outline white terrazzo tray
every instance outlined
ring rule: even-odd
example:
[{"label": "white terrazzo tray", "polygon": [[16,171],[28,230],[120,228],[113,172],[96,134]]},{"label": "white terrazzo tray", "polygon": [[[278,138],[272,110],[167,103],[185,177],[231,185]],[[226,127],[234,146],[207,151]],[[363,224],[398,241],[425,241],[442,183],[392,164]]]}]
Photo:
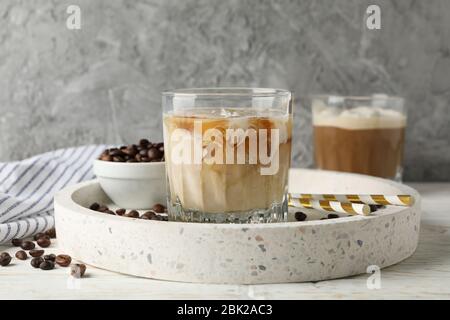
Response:
[{"label": "white terrazzo tray", "polygon": [[267,224],[204,224],[142,220],[110,215],[93,211],[86,208],[93,202],[112,204],[95,180],[83,183],[64,189],[55,196],[55,213],[59,244],[64,252],[88,264],[113,271],[143,277],[177,281],[207,283],[248,284],[316,281],[350,276],[366,272],[369,265],[376,265],[382,268],[400,262],[414,253],[418,242],[420,219],[420,196],[416,191],[404,185],[382,179],[361,175],[302,169],[291,169],[289,191],[301,193],[359,193],[412,194],[416,201],[413,207],[387,207],[368,217],[358,216],[335,219]]}]

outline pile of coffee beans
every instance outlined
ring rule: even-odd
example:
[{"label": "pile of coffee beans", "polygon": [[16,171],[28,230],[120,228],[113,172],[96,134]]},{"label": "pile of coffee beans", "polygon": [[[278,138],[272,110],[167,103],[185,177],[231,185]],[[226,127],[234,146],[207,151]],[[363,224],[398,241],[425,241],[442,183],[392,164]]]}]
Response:
[{"label": "pile of coffee beans", "polygon": [[[69,255],[63,254],[56,255],[54,254],[45,254],[45,250],[42,248],[48,248],[51,244],[51,239],[56,238],[56,232],[54,228],[52,228],[43,233],[36,234],[33,238],[34,241],[21,239],[12,239],[11,244],[16,247],[19,247],[23,250],[20,250],[15,253],[15,257],[19,260],[27,260],[29,255],[31,258],[30,265],[34,268],[38,268],[42,270],[51,270],[55,268],[55,264],[61,267],[67,267],[71,265],[72,259]],[[81,278],[85,273],[87,267],[83,264],[75,264],[71,266],[71,273],[74,277]],[[10,265],[12,258],[8,252],[4,252],[0,254],[0,266],[4,267]],[[37,249],[36,245],[41,247]]]},{"label": "pile of coffee beans", "polygon": [[155,204],[151,210],[147,211],[141,215],[137,210],[131,210],[127,212],[127,210],[122,208],[118,209],[114,211],[109,209],[107,206],[96,203],[92,203],[89,208],[92,210],[108,214],[115,215],[132,218],[138,218],[146,220],[151,220],[168,221],[168,216],[162,215],[168,211],[165,206],[161,204]]},{"label": "pile of coffee beans", "polygon": [[160,162],[164,161],[164,144],[161,142],[157,143],[153,143],[146,139],[141,139],[138,145],[133,144],[126,146],[122,146],[118,148],[113,148],[105,150],[100,156],[98,160],[117,162],[125,162],[129,163],[142,162]]}]

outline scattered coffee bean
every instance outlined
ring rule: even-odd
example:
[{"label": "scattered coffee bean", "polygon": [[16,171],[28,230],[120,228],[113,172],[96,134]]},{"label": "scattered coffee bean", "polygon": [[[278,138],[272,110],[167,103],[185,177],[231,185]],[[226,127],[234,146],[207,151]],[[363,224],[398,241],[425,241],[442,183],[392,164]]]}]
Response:
[{"label": "scattered coffee bean", "polygon": [[43,255],[44,254],[44,250],[37,249],[33,249],[29,251],[30,256],[35,257],[39,257]]},{"label": "scattered coffee bean", "polygon": [[164,213],[166,209],[164,205],[160,204],[155,204],[152,208],[153,211],[157,213]]},{"label": "scattered coffee bean", "polygon": [[48,260],[54,262],[55,262],[56,258],[56,255],[54,254],[47,254],[49,255],[44,255],[44,260]]},{"label": "scattered coffee bean", "polygon": [[297,212],[295,212],[295,219],[298,221],[305,221],[307,217],[308,216],[304,213],[299,211]]},{"label": "scattered coffee bean", "polygon": [[161,204],[155,204],[150,211],[145,212],[141,217],[137,210],[132,210],[127,213],[125,208],[120,208],[114,212],[107,207],[107,206],[96,203],[92,203],[90,208],[98,208],[97,211],[102,212],[108,214],[113,214],[126,217],[133,218],[140,218],[145,220],[149,220],[168,221],[168,217],[165,215],[161,215],[157,213],[164,213],[168,211],[165,206]]},{"label": "scattered coffee bean", "polygon": [[328,220],[328,218],[322,218],[319,220]]},{"label": "scattered coffee bean", "polygon": [[51,243],[50,237],[49,236],[45,236],[43,237],[38,239],[37,242],[37,243],[40,247],[45,248],[49,247]]},{"label": "scattered coffee bean", "polygon": [[1,254],[0,255],[0,264],[1,266],[5,266],[9,265],[12,259],[12,257],[8,254],[10,253],[4,252]]},{"label": "scattered coffee bean", "polygon": [[50,270],[54,269],[55,266],[53,261],[48,260],[44,260],[39,266],[40,269],[43,270]]},{"label": "scattered coffee bean", "polygon": [[163,219],[161,215],[154,215],[151,219],[151,220],[162,221]]},{"label": "scattered coffee bean", "polygon": [[327,218],[330,219],[340,218],[339,217],[339,215],[335,214],[328,214]]},{"label": "scattered coffee bean", "polygon": [[135,218],[139,218],[139,212],[135,210],[132,210],[125,215],[126,217]]},{"label": "scattered coffee bean", "polygon": [[44,236],[46,236],[45,233],[39,232],[41,233],[37,233],[33,238],[35,241]]},{"label": "scattered coffee bean", "polygon": [[381,205],[370,204],[369,207],[370,207],[370,211],[373,212],[374,212],[384,207],[385,206]]},{"label": "scattered coffee bean", "polygon": [[16,252],[15,257],[20,260],[26,260],[28,257],[27,253],[25,251],[21,250],[20,250]]},{"label": "scattered coffee bean", "polygon": [[51,239],[55,239],[56,237],[56,229],[54,228],[50,228],[52,229],[47,229],[49,230],[45,231],[45,234],[51,238]]},{"label": "scattered coffee bean", "polygon": [[120,216],[123,216],[126,212],[126,210],[122,208],[118,209],[117,209],[115,213]]},{"label": "scattered coffee bean", "polygon": [[30,261],[31,266],[35,268],[39,268],[40,264],[45,260],[41,257],[34,257],[36,258],[32,258],[31,263]]},{"label": "scattered coffee bean", "polygon": [[106,206],[102,205],[98,208],[97,212],[98,211],[101,212],[105,212],[110,209]]},{"label": "scattered coffee bean", "polygon": [[12,245],[17,246],[15,247],[20,247],[22,244],[23,240],[21,239],[12,239]]},{"label": "scattered coffee bean", "polygon": [[97,211],[100,207],[101,206],[97,203],[92,203],[94,204],[91,204],[89,208],[92,210]]},{"label": "scattered coffee bean", "polygon": [[61,254],[56,256],[55,261],[57,264],[63,267],[66,267],[70,265],[72,259],[71,258],[69,255]]},{"label": "scattered coffee bean", "polygon": [[84,275],[86,271],[86,265],[82,264],[74,264],[72,265],[71,266],[71,275],[76,278],[82,278]]},{"label": "scattered coffee bean", "polygon": [[146,212],[140,217],[141,219],[150,220],[156,215],[153,211],[148,211]]},{"label": "scattered coffee bean", "polygon": [[23,241],[21,245],[21,247],[23,250],[27,250],[27,251],[35,248],[35,243],[31,241]]},{"label": "scattered coffee bean", "polygon": [[157,162],[164,161],[164,145],[162,142],[153,144],[147,139],[141,139],[138,146],[134,144],[126,146],[122,146],[119,148],[111,148],[103,151],[99,158],[99,159],[104,161],[121,162],[126,162],[130,163],[137,162]]}]

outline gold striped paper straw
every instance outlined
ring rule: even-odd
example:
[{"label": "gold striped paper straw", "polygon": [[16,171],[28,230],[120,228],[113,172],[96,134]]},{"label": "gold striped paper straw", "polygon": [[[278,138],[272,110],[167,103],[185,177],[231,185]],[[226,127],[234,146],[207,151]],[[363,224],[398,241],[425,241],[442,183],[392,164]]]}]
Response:
[{"label": "gold striped paper straw", "polygon": [[334,201],[326,200],[319,200],[300,198],[290,195],[288,204],[289,206],[300,207],[311,209],[314,209],[322,211],[343,213],[351,215],[369,215],[371,211],[369,205],[365,204],[345,202]]},{"label": "gold striped paper straw", "polygon": [[305,199],[318,200],[325,200],[334,201],[355,203],[359,203],[371,205],[384,205],[407,206],[412,206],[414,203],[414,198],[410,195],[399,195],[363,194],[291,194],[293,198]]}]

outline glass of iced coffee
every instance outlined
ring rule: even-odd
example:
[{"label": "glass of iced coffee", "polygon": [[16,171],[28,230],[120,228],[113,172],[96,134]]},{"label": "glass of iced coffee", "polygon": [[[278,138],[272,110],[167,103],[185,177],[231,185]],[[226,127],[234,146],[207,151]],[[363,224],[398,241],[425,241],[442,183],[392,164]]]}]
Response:
[{"label": "glass of iced coffee", "polygon": [[406,122],[406,112],[403,98],[384,95],[376,95],[365,97],[347,97],[331,96],[313,96],[312,101],[312,109],[314,140],[314,150],[316,166],[320,169],[359,173],[401,181],[402,171],[402,163]]},{"label": "glass of iced coffee", "polygon": [[163,93],[163,119],[166,169],[168,184],[168,218],[173,221],[223,223],[255,223],[284,221],[287,213],[287,185],[291,154],[292,108],[291,92],[285,90],[245,88],[210,88],[206,89],[182,89]]}]

